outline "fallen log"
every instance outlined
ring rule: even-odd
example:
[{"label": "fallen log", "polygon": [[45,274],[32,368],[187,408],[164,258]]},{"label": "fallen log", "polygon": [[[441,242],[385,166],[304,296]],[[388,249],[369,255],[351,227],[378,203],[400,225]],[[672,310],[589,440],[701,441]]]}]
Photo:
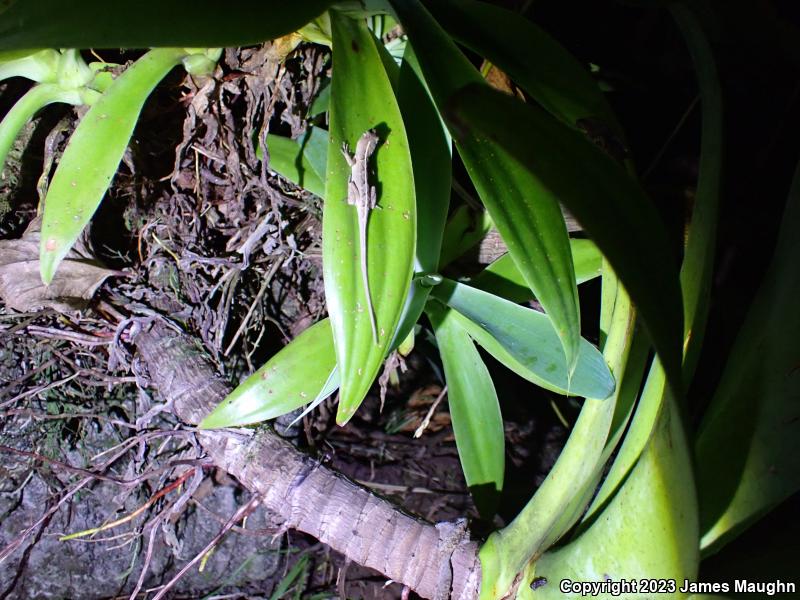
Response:
[{"label": "fallen log", "polygon": [[[276,524],[285,529],[295,529],[311,535],[343,554],[349,560],[381,572],[389,579],[403,584],[424,598],[470,600],[477,598],[480,582],[480,565],[477,555],[478,547],[457,523],[434,524],[406,513],[395,505],[319,462],[276,434],[269,425],[256,428],[197,431],[198,440],[214,464],[234,477],[247,489],[261,496],[261,504],[275,516]],[[133,338],[140,357],[147,367],[153,388],[182,422],[195,426],[230,392],[230,388],[217,373],[212,361],[194,340],[159,323],[152,323]]]}]

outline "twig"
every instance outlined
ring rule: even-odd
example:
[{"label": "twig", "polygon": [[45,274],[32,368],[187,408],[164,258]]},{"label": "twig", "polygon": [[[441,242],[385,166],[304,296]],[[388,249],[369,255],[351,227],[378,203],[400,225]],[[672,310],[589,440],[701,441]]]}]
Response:
[{"label": "twig", "polygon": [[456,490],[433,489],[415,486],[398,485],[361,480],[355,480],[360,484],[366,487],[388,493],[402,493],[407,494],[411,493],[420,494],[442,494],[462,496],[467,495],[467,492]]},{"label": "twig", "polygon": [[71,375],[60,380],[58,380],[49,384],[30,389],[0,404],[0,409],[7,407],[23,399],[58,387],[65,384],[79,376],[80,372],[76,372]]},{"label": "twig", "polygon": [[191,469],[185,472],[169,485],[161,489],[150,498],[141,506],[129,514],[116,520],[98,527],[85,530],[66,535],[60,536],[58,541],[66,541],[95,534],[117,526],[132,520],[137,516],[141,514],[149,507],[165,495],[178,488],[188,477],[195,469]]},{"label": "twig", "polygon": [[123,448],[134,445],[152,438],[176,435],[184,435],[191,436],[195,434],[195,432],[187,429],[178,429],[176,430],[163,430],[149,431],[127,439],[118,444],[99,453],[93,456],[90,460],[95,460],[108,453],[113,451],[118,448]]},{"label": "twig", "polygon": [[[65,502],[89,483],[95,479],[94,477],[85,477],[70,490],[64,493],[61,499],[40,518],[34,524],[27,528],[1,550],[0,551],[0,564],[18,548],[30,534],[38,528],[41,524],[46,522],[60,507]],[[112,456],[102,467],[104,469],[109,467],[128,451],[125,449]]]},{"label": "twig", "polygon": [[95,419],[102,421],[121,427],[136,429],[136,425],[94,413],[68,413],[50,414],[42,413],[28,409],[13,409],[0,413],[1,419],[16,415],[29,416],[36,420],[54,420],[80,418]]},{"label": "twig", "polygon": [[0,391],[0,396],[2,396],[5,390],[15,386],[18,386],[27,380],[48,368],[56,362],[55,358],[51,358],[33,370],[18,378],[10,381],[6,380],[9,384]]},{"label": "twig", "polygon": [[[242,535],[255,537],[272,536],[280,529],[276,527],[269,527],[254,529],[249,529],[238,526],[233,526],[230,530]],[[190,498],[190,502],[203,511],[204,511],[212,518],[223,525],[227,523],[228,519],[224,518],[207,507],[201,502],[194,498]]]},{"label": "twig", "polygon": [[[0,330],[0,337],[8,336],[14,334],[18,331],[25,328],[33,322],[37,320],[42,316],[46,316],[54,312],[54,309],[49,308],[40,312],[32,313],[24,313],[19,316],[29,316],[26,319],[6,329]],[[12,315],[3,315],[3,317],[9,318]]]},{"label": "twig", "polygon": [[283,263],[283,258],[276,259],[269,271],[264,277],[260,288],[241,323],[224,353],[224,356],[228,356],[239,337],[245,330],[256,308],[267,289],[273,277]]},{"label": "twig", "polygon": [[211,466],[211,462],[191,459],[180,459],[172,462],[167,465],[152,470],[144,474],[129,480],[120,479],[78,467],[73,466],[58,460],[33,452],[21,450],[3,445],[0,445],[0,451],[4,451],[19,455],[24,456],[56,466],[66,471],[87,476],[88,477],[122,486],[130,487],[136,485],[148,479],[153,476],[176,467],[189,465],[196,467],[206,467]]},{"label": "twig", "polygon": [[58,339],[92,346],[107,345],[111,343],[112,339],[98,340],[97,336],[71,331],[48,327],[31,325],[26,328],[26,333],[35,335],[47,339]]},{"label": "twig", "polygon": [[145,552],[145,557],[140,575],[136,585],[130,596],[130,600],[134,600],[143,586],[145,578],[149,569],[149,565],[152,559],[153,547],[156,534],[156,526],[159,521],[158,517],[152,524],[150,528],[146,553]]},{"label": "twig", "polygon": [[256,494],[248,503],[241,507],[221,529],[215,537],[164,586],[152,600],[158,600],[164,597],[167,592],[191,567],[202,559],[224,536],[234,525],[252,512],[257,507],[261,500],[260,494]]},{"label": "twig", "polygon": [[448,388],[449,387],[445,386],[429,409],[425,417],[422,422],[416,430],[413,437],[415,438],[419,438],[430,423],[430,421],[436,409],[443,398],[447,392]]}]

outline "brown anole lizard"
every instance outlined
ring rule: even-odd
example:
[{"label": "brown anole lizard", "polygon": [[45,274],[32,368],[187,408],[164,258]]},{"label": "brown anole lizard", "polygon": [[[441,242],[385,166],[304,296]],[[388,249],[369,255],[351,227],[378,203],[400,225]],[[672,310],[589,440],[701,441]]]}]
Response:
[{"label": "brown anole lizard", "polygon": [[364,132],[356,144],[355,153],[351,155],[348,144],[343,144],[342,152],[351,170],[348,186],[347,204],[355,206],[357,213],[360,253],[360,266],[374,342],[379,344],[376,321],[369,284],[368,273],[367,248],[367,228],[370,211],[377,206],[376,188],[369,183],[369,161],[378,144],[379,139],[377,133],[371,129]]}]

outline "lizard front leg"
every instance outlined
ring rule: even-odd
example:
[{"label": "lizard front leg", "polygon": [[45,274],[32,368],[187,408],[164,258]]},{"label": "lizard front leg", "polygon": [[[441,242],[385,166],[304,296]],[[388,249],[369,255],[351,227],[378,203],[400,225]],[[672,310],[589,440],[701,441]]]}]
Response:
[{"label": "lizard front leg", "polygon": [[347,142],[343,142],[342,146],[341,151],[350,168],[352,169],[356,162],[354,158],[350,153],[349,146]]}]

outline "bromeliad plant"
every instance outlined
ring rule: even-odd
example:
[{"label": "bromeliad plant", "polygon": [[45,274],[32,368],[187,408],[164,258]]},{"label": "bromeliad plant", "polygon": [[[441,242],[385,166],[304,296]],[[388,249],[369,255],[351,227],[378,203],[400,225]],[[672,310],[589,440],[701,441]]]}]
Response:
[{"label": "bromeliad plant", "polygon": [[90,105],[72,136],[45,195],[41,232],[40,267],[41,278],[45,285],[51,282],[58,266],[73,246],[96,210],[117,171],[144,103],[152,90],[171,69],[182,62],[189,73],[201,75],[212,71],[221,53],[220,49],[164,48],[151,50],[115,78],[111,69],[117,65],[97,62],[86,65],[78,50],[6,51],[0,55],[0,80],[14,76],[26,77],[36,83],[11,109],[0,123],[0,170],[13,143],[22,128],[46,105],[58,102],[81,106]]},{"label": "bromeliad plant", "polygon": [[[301,142],[268,136],[271,167],[324,199],[323,262],[329,317],[307,329],[236,389],[200,426],[209,428],[257,423],[308,405],[308,411],[339,389],[338,422],[344,425],[358,409],[389,351],[409,348],[423,312],[433,328],[449,390],[448,399],[462,467],[480,509],[488,516],[503,485],[505,436],[495,388],[475,343],[517,374],[553,392],[584,398],[583,409],[554,468],[513,522],[490,535],[481,548],[481,599],[563,597],[555,581],[695,580],[702,555],[712,553],[800,487],[797,422],[786,399],[798,396],[797,340],[800,324],[789,303],[798,293],[800,182],[793,186],[775,258],[699,430],[693,438],[684,423],[685,391],[695,373],[707,318],[721,175],[722,101],[712,53],[693,12],[680,2],[668,5],[695,63],[703,106],[702,156],[695,204],[684,247],[679,250],[639,182],[631,160],[613,158],[584,133],[599,123],[608,142],[624,146],[624,133],[595,82],[574,58],[537,26],[506,10],[472,0],[392,0],[369,3],[370,13],[390,14],[407,36],[399,66],[352,5],[334,7],[305,31],[331,47],[333,66],[328,98],[319,100],[315,110],[328,113],[329,129],[311,128]],[[136,117],[132,110],[121,133],[104,126],[105,117],[122,104],[139,103],[166,71],[186,55],[177,50],[153,50],[153,66],[129,69],[97,99],[69,143],[82,140],[81,128],[107,137],[119,153],[103,161],[82,205],[69,193],[81,160],[64,155],[46,200],[41,272],[46,281],[97,205],[115,170]],[[454,147],[488,213],[479,231],[494,225],[509,251],[470,282],[443,278],[440,271],[465,249],[463,211],[449,209]],[[374,342],[362,278],[356,211],[347,203],[349,167],[341,151],[345,142],[352,148],[367,129],[376,129],[381,140],[369,166],[379,201],[368,222],[367,271],[379,337]],[[581,337],[577,284],[601,276],[600,350]],[[525,92],[528,103],[490,88],[458,47],[457,42],[501,69]],[[559,204],[574,214],[591,240],[570,237]],[[195,44],[220,41],[200,26]],[[782,479],[765,481],[763,464],[779,470]],[[146,84],[124,83],[138,72],[147,72]],[[519,304],[536,297],[544,313]],[[251,42],[252,29],[245,29],[237,43]],[[759,405],[755,422],[746,409],[753,402]],[[165,41],[152,31],[147,46]],[[66,211],[48,220],[48,210]],[[668,588],[674,598],[688,595]]]},{"label": "bromeliad plant", "polygon": [[86,113],[73,133],[56,170],[45,198],[41,233],[40,272],[44,284],[51,283],[57,267],[72,247],[98,207],[118,168],[144,103],[152,90],[171,69],[182,62],[189,71],[197,74],[210,73],[220,55],[220,50],[198,50],[179,48],[161,48],[149,51],[114,80]]},{"label": "bromeliad plant", "polygon": [[20,131],[33,117],[39,110],[52,103],[65,103],[77,106],[92,104],[110,84],[111,73],[104,70],[108,65],[101,63],[91,63],[87,65],[76,50],[58,51],[51,49],[36,51],[8,51],[0,53],[0,81],[13,77],[24,77],[36,83],[23,97],[19,99],[0,122],[0,172],[4,166],[7,155]]}]

